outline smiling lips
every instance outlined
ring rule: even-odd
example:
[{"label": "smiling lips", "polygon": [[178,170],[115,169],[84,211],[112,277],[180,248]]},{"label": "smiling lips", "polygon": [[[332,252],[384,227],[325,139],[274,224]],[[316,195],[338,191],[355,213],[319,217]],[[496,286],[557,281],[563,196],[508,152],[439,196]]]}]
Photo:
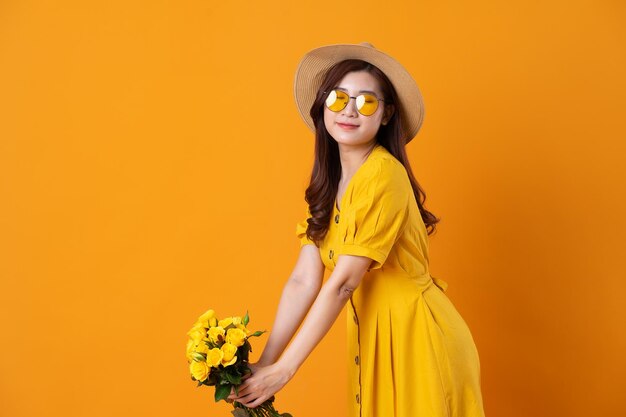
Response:
[{"label": "smiling lips", "polygon": [[341,128],[349,130],[355,129],[359,126],[358,125],[348,124],[341,123],[337,123]]}]

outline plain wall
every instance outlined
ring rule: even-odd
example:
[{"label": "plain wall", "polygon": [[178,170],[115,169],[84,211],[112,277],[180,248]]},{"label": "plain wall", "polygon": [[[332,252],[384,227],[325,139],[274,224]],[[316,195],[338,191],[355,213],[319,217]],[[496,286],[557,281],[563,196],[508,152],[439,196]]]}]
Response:
[{"label": "plain wall", "polygon": [[[431,273],[449,283],[448,295],[470,327],[480,354],[485,408],[488,417],[626,415],[624,395],[626,291],[624,264],[626,149],[626,11],[623,1],[498,1],[225,2],[209,1],[159,2],[147,1],[4,1],[0,11],[0,416],[133,416],[230,415],[231,405],[213,402],[213,389],[199,388],[190,380],[185,355],[186,333],[199,314],[212,307],[222,317],[250,312],[252,330],[270,330],[282,287],[293,267],[299,250],[294,228],[306,211],[304,197],[313,158],[313,137],[298,115],[292,94],[294,69],[305,52],[324,44],[369,42],[403,62],[423,91],[426,110],[423,128],[407,148],[415,175],[427,194],[426,207],[442,219],[431,239]],[[289,384],[277,394],[277,407],[298,417],[346,415],[345,311]],[[252,359],[258,358],[268,334],[254,341]]]}]

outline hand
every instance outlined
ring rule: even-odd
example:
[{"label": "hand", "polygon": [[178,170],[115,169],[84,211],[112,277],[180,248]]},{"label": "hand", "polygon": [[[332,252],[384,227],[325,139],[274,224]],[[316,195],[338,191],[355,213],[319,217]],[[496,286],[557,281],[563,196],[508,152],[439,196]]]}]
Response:
[{"label": "hand", "polygon": [[248,363],[248,367],[250,368],[251,372],[251,373],[246,374],[243,378],[244,380],[250,377],[251,376],[261,368],[268,365],[261,365],[263,364],[256,362],[258,363]]},{"label": "hand", "polygon": [[[250,368],[251,372],[246,374],[242,377],[243,382],[244,381],[254,374],[257,370],[264,366],[259,363],[248,363],[248,368]],[[236,397],[236,393],[234,387],[233,387],[230,394],[225,400],[226,402],[231,403],[232,403],[234,398]]]},{"label": "hand", "polygon": [[276,363],[268,366],[262,366],[255,364],[248,365],[253,371],[251,375],[247,376],[238,389],[239,395],[235,394],[233,389],[227,398],[241,403],[248,408],[255,408],[270,398],[284,386],[291,378],[288,372],[280,364]]}]

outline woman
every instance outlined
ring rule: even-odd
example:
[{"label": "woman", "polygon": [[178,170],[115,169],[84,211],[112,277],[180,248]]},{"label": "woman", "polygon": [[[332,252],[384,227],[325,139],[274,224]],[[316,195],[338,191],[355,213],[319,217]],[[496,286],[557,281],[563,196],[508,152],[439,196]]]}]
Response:
[{"label": "woman", "polygon": [[[343,308],[347,304],[350,417],[484,416],[481,391],[479,358],[470,330],[444,292],[448,284],[430,275],[428,267],[428,235],[434,231],[438,219],[423,207],[424,194],[412,174],[404,148],[419,130],[424,115],[420,91],[408,72],[393,58],[377,50],[369,42],[356,45],[331,45],[315,49],[305,55],[296,71],[295,92],[299,112],[316,136],[316,156],[310,184],[306,191],[307,217],[297,225],[296,233],[301,243],[301,251],[293,272],[283,291],[272,333],[259,361],[251,366],[253,372],[243,383],[237,396],[234,392],[228,397],[254,408],[283,388],[330,328]],[[322,286],[324,266],[333,272]],[[302,328],[285,351],[287,345],[306,315]]]}]

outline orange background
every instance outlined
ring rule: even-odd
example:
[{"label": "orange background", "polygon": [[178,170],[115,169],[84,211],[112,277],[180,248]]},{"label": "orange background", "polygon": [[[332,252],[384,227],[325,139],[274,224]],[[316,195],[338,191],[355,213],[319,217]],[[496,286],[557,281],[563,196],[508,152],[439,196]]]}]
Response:
[{"label": "orange background", "polygon": [[[307,210],[303,198],[312,162],[313,139],[297,112],[292,94],[293,76],[299,59],[308,50],[325,44],[369,42],[403,62],[423,90],[427,110],[423,129],[407,149],[416,175],[427,194],[426,206],[442,219],[431,239],[431,273],[450,283],[448,294],[470,327],[480,354],[485,408],[488,417],[624,415],[626,285],[624,269],[626,138],[624,117],[626,89],[626,6],[621,1],[473,2],[408,1],[312,2],[145,1],[3,1],[0,15],[0,416],[129,416],[230,415],[231,405],[212,402],[213,389],[196,389],[189,377],[185,357],[186,331],[207,307],[224,316],[251,312],[251,329],[270,329],[283,284],[291,272],[299,250],[294,227]],[[345,309],[331,331],[278,396],[277,407],[298,417],[346,415]],[[268,334],[255,341],[253,359],[259,356]]]}]

